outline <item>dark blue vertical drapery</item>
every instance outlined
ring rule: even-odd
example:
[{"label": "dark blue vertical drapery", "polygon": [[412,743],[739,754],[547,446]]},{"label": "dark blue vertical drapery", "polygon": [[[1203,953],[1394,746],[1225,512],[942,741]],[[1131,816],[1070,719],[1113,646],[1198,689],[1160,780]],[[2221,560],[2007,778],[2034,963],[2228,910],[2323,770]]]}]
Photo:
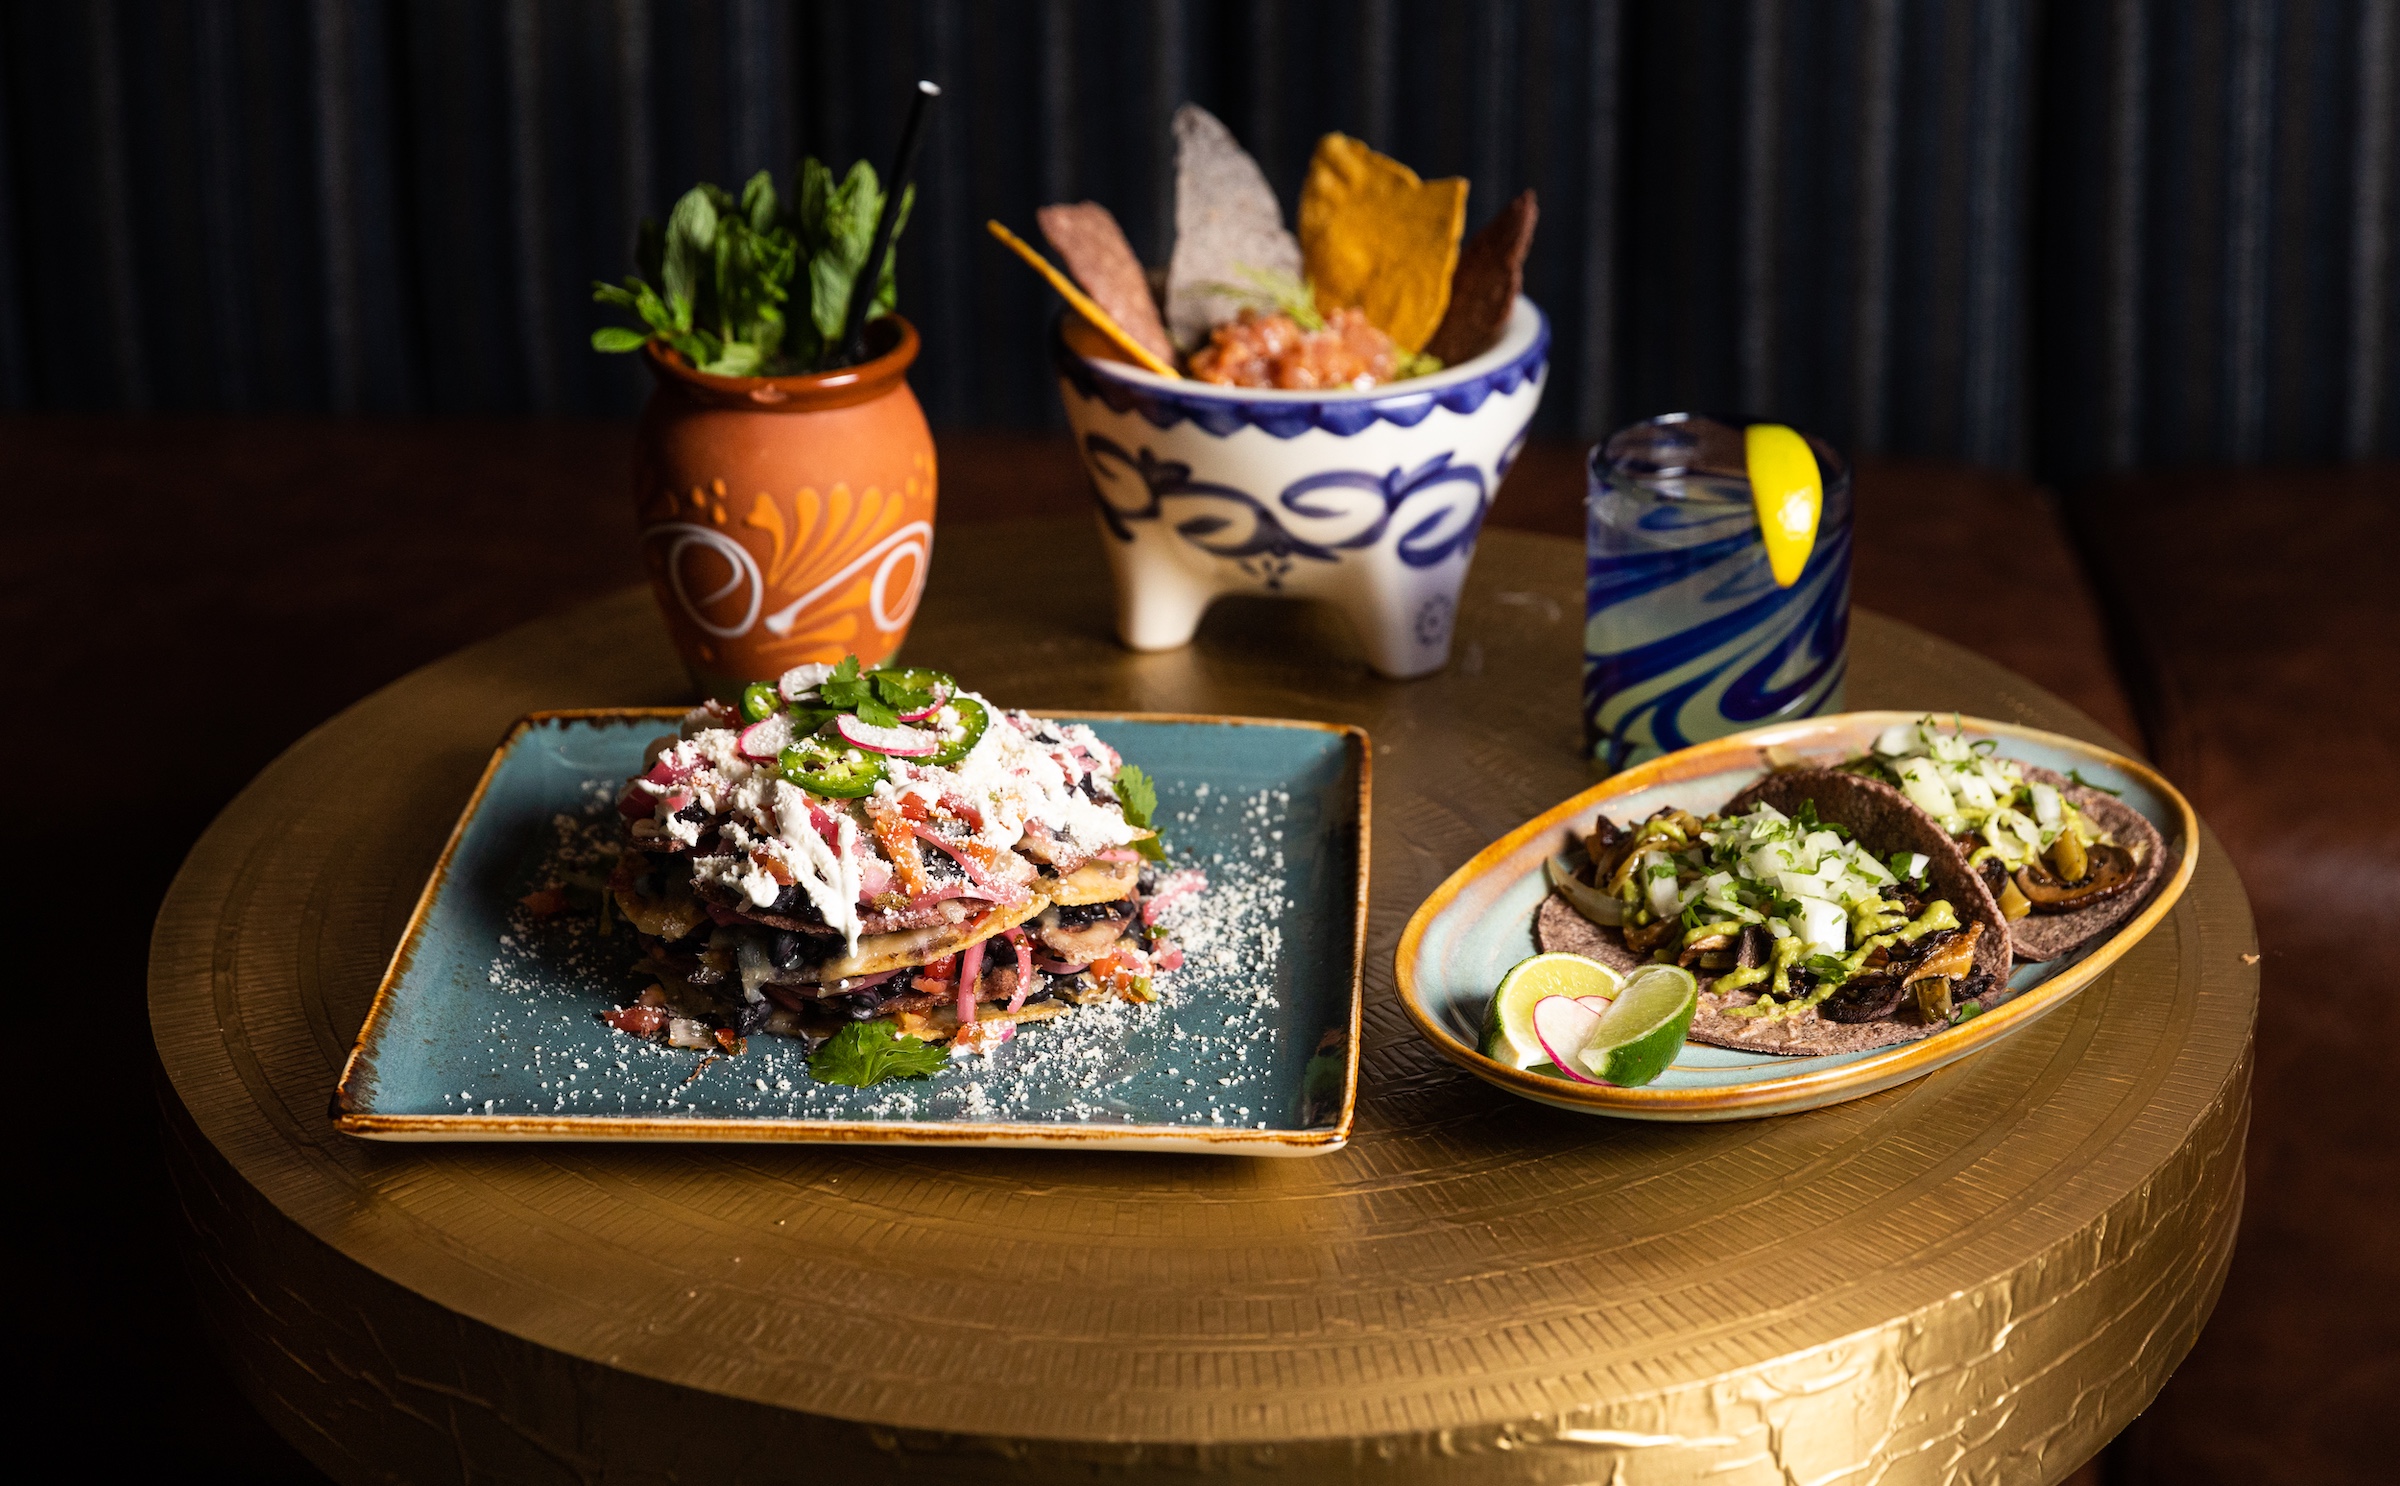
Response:
[{"label": "dark blue vertical drapery", "polygon": [[1039,344],[1049,294],[981,235],[989,215],[1025,227],[1040,201],[1106,201],[1147,256],[1163,254],[1169,222],[1167,115],[1187,97],[1215,109],[1255,151],[1290,205],[1315,138],[1340,127],[1431,173],[1469,176],[1473,222],[1528,185],[1545,213],[1527,283],[1559,331],[1547,430],[1590,434],[1645,412],[1694,406],[1786,418],[1856,448],[1952,457],[2057,476],[2157,462],[2327,459],[2400,453],[2394,0],[1685,0],[980,0],[865,5],[758,0],[15,0],[0,9],[0,407],[623,414],[643,393],[637,367],[588,352],[590,280],[624,273],[632,227],[693,181],[788,171],[797,152],[883,161],[913,77],[947,87],[924,163],[924,207],[903,244],[902,303],[928,334],[917,386],[937,424],[1040,426],[1057,418]]}]

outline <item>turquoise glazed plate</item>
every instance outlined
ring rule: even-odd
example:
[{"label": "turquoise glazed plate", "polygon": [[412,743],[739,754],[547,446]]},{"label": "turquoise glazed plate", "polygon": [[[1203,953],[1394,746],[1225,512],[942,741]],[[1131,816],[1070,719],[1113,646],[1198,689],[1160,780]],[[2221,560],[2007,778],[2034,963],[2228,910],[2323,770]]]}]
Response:
[{"label": "turquoise glazed plate", "polygon": [[1432,894],[1408,921],[1397,950],[1397,988],[1407,1015],[1441,1053],[1489,1083],[1558,1108],[1628,1118],[1673,1121],[1731,1120],[1789,1113],[1838,1103],[1908,1081],[2020,1031],[2074,997],[2166,917],[2193,875],[2199,830],[2189,803],[2162,776],[2136,760],[2060,735],[1979,719],[1961,719],[1969,737],[1995,739],[2000,753],[2111,789],[2156,825],[2175,859],[2146,903],[2111,934],[2060,960],[2018,965],[2010,981],[2021,993],[1998,1008],[1916,1042],[1881,1049],[1816,1057],[1788,1057],[1689,1044],[1655,1083],[1634,1089],[1580,1084],[1511,1068],[1475,1051],[1489,997],[1508,967],[1535,952],[1533,916],[1549,891],[1543,863],[1575,845],[1603,807],[1613,819],[1639,819],[1666,805],[1707,813],[1767,771],[1770,748],[1779,761],[1839,762],[1864,753],[1880,731],[1917,714],[1866,711],[1791,722],[1703,743],[1618,774],[1526,823],[1479,853]]},{"label": "turquoise glazed plate", "polygon": [[1069,1147],[1285,1156],[1322,1155],[1347,1141],[1355,1100],[1368,873],[1369,747],[1364,731],[1314,722],[1136,714],[1074,714],[1156,779],[1170,867],[1198,867],[1209,889],[1170,923],[1187,956],[1156,1004],[1104,1003],[1032,1025],[985,1057],[954,1059],[939,1074],[860,1089],[814,1081],[799,1040],[760,1033],[739,1056],[705,1056],[617,1033],[598,1019],[642,990],[633,934],[599,908],[620,827],[612,802],[652,739],[673,732],[681,710],[541,712],[520,720],[501,743],[441,856],[380,986],[334,1098],[336,1127],[355,1136],[403,1140],[720,1140]]}]

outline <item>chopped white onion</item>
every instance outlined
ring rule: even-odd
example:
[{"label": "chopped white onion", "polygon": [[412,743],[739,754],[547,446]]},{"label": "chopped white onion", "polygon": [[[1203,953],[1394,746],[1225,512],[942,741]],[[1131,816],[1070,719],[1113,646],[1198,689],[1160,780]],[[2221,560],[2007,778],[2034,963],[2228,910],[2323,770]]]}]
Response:
[{"label": "chopped white onion", "polygon": [[1841,905],[1821,899],[1799,898],[1800,922],[1798,932],[1807,945],[1825,953],[1838,954],[1844,952],[1847,946],[1848,913]]},{"label": "chopped white onion", "polygon": [[2045,831],[2055,831],[2061,826],[2063,817],[2060,792],[2049,784],[2036,781],[2029,786],[2034,807],[2036,820]]}]

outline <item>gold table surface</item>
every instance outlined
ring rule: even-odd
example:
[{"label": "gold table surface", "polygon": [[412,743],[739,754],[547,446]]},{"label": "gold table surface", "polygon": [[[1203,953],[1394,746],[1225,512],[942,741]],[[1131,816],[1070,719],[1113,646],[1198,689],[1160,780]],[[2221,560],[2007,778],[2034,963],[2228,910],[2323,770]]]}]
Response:
[{"label": "gold table surface", "polygon": [[[631,590],[468,648],[369,697],[299,741],[226,810],[185,863],[157,923],[149,988],[174,1160],[203,1306],[247,1393],[328,1472],[346,1480],[1223,1479],[1692,1482],[2057,1481],[2138,1413],[2189,1347],[2221,1286],[2238,1212],[2257,974],[2247,900],[2212,836],[2172,917],[2073,1004],[1992,1050],[1891,1092],[1781,1120],[1690,1126],[1604,1121],[1521,1102],[1454,1069],[1411,1031],[1392,995],[1392,947],[1415,904],[1488,840],[1589,782],[1578,752],[1581,551],[1575,543],[1494,530],[1483,537],[1447,671],[1413,683],[1375,679],[1330,613],[1260,600],[1222,604],[1190,650],[1134,655],[1112,641],[1101,552],[1081,522],[948,529],[908,652],[1013,705],[1316,717],[1365,726],[1375,739],[1372,904],[1359,1115],[1348,1149],[1312,1160],[835,1146],[389,1146],[336,1135],[325,1106],[375,985],[459,808],[507,723],[533,708],[669,702],[687,691],[646,592]],[[1850,705],[1964,711],[2114,742],[2083,714],[1973,654],[1863,611],[1853,625]]]}]

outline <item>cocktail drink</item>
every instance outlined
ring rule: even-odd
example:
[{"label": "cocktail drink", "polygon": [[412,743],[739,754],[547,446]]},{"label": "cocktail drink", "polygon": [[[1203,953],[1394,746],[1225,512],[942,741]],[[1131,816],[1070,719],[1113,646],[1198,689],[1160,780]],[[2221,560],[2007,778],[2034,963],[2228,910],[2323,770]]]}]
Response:
[{"label": "cocktail drink", "polygon": [[1805,564],[1789,587],[1776,582],[1751,483],[1743,427],[1697,415],[1673,414],[1639,422],[1612,436],[1592,453],[1587,502],[1587,615],[1584,682],[1585,741],[1597,765],[1609,773],[1691,743],[1779,720],[1842,710],[1851,570],[1851,485],[1848,464],[1822,440],[1805,438],[1822,480],[1822,513]]}]

